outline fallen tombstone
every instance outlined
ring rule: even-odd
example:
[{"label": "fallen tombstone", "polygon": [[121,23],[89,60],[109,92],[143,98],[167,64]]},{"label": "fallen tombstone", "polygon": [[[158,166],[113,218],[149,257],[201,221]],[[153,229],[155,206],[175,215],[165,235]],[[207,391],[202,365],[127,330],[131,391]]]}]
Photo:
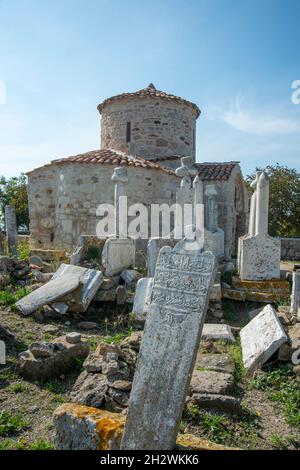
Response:
[{"label": "fallen tombstone", "polygon": [[[54,411],[53,422],[55,430],[55,450],[92,450],[96,451],[119,450],[124,430],[126,417],[122,414],[118,413],[112,413],[105,410],[100,410],[95,408],[69,403],[60,406]],[[235,450],[232,448],[226,447],[197,437],[190,434],[178,434],[176,442],[176,448],[182,450]],[[103,454],[106,460],[107,456]],[[100,461],[102,456],[99,456]]]},{"label": "fallen tombstone", "polygon": [[[28,295],[24,297],[16,303],[16,307],[25,315],[29,315],[39,308],[47,304],[54,304],[55,311],[66,313],[67,310],[75,312],[85,312],[98,289],[103,279],[103,274],[99,271],[79,267],[65,264],[62,264],[54,274],[51,280],[47,283]],[[66,304],[68,308],[66,311]]]},{"label": "fallen tombstone", "polygon": [[72,265],[62,264],[53,276],[53,279],[61,279],[65,276],[78,276],[80,281],[80,286],[70,295],[67,294],[58,299],[62,302],[67,303],[69,312],[77,312],[82,313],[86,311],[103,281],[103,273],[100,271],[94,270]]},{"label": "fallen tombstone", "polygon": [[80,284],[80,280],[79,276],[70,275],[66,275],[61,278],[57,278],[53,279],[46,284],[35,290],[26,296],[21,299],[16,303],[16,307],[25,315],[29,315],[35,311],[39,308],[47,304],[51,303],[69,293],[77,289]]},{"label": "fallen tombstone", "polygon": [[223,340],[229,342],[235,342],[235,339],[232,333],[231,328],[230,326],[226,324],[206,323],[205,322],[202,332],[202,338],[208,340]]},{"label": "fallen tombstone", "polygon": [[288,338],[277,316],[277,313],[271,305],[267,305],[260,313],[243,328],[241,329],[240,334],[243,358],[244,367],[250,371],[253,372],[261,367],[280,347],[284,343],[288,342]]},{"label": "fallen tombstone", "polygon": [[20,374],[26,378],[39,380],[57,377],[67,372],[70,368],[75,358],[81,357],[85,358],[88,354],[89,350],[89,346],[87,342],[82,340],[80,334],[76,333],[69,333],[68,335],[56,338],[50,342],[36,342],[31,344],[28,350],[19,354],[19,358]]},{"label": "fallen tombstone", "polygon": [[131,393],[125,430],[121,446],[122,450],[137,449],[168,450],[174,448],[183,409],[196,356],[195,352],[198,348],[209,299],[211,289],[215,280],[216,270],[216,257],[211,253],[196,249],[195,242],[184,239],[173,248],[163,247],[160,251],[155,271],[151,303],[146,320],[145,328]]}]

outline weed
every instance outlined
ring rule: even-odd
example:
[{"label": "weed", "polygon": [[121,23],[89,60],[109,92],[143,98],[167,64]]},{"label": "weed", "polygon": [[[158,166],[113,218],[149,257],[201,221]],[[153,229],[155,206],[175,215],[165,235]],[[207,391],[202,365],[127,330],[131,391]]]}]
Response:
[{"label": "weed", "polygon": [[256,388],[265,391],[269,399],[277,404],[284,412],[288,424],[292,425],[300,429],[300,385],[295,379],[295,374],[288,366],[284,365],[276,366],[272,365],[265,367],[265,374],[255,377],[252,381],[252,385]]},{"label": "weed", "polygon": [[17,441],[12,439],[6,439],[0,442],[0,450],[54,450],[54,445],[51,443],[42,439],[39,439],[32,442],[30,442],[25,439],[21,439]]},{"label": "weed", "polygon": [[280,450],[287,450],[289,446],[290,442],[289,438],[287,438],[279,434],[274,434],[270,436],[268,440],[269,444],[275,449]]},{"label": "weed", "polygon": [[10,385],[9,389],[11,392],[16,394],[25,392],[27,391],[27,387],[22,383],[19,382],[11,385]]},{"label": "weed", "polygon": [[28,422],[24,420],[23,416],[19,414],[14,414],[16,415],[11,414],[10,412],[6,410],[2,410],[1,412],[0,410],[0,436],[6,436],[11,434],[15,434],[27,428],[28,426]]},{"label": "weed", "polygon": [[24,240],[19,241],[17,249],[18,253],[18,258],[21,260],[25,260],[29,258],[31,249],[30,246],[29,240],[28,239],[24,239]]},{"label": "weed", "polygon": [[0,305],[2,305],[8,307],[12,310],[16,309],[15,308],[15,303],[29,293],[25,287],[23,287],[19,289],[14,291],[12,288],[8,288],[8,289],[4,291],[0,291]]}]

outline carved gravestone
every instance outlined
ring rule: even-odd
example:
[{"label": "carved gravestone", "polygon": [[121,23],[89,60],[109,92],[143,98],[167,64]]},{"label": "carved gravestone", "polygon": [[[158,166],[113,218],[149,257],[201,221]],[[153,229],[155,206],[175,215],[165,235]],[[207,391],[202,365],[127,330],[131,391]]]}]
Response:
[{"label": "carved gravestone", "polygon": [[173,248],[164,246],[160,251],[155,273],[150,308],[146,320],[144,335],[141,346],[129,404],[128,415],[121,449],[162,450],[173,449],[197,353],[211,289],[214,282],[216,270],[216,259],[212,253],[199,250],[188,250],[189,243],[194,244],[184,239]]}]

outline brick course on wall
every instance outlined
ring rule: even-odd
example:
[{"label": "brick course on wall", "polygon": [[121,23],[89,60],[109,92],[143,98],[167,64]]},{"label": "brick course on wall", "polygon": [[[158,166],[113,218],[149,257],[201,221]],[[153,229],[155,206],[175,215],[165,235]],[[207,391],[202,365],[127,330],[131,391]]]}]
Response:
[{"label": "brick course on wall", "polygon": [[281,238],[281,259],[284,260],[291,260],[300,261],[300,238]]}]

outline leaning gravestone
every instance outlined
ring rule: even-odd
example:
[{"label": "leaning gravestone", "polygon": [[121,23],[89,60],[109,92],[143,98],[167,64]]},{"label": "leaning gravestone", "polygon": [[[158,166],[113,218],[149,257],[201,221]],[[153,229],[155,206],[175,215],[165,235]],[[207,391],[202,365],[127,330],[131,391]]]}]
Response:
[{"label": "leaning gravestone", "polygon": [[214,282],[216,271],[216,259],[212,253],[199,250],[189,250],[189,242],[184,239],[173,248],[164,246],[160,251],[156,268],[150,308],[146,321],[144,335],[141,346],[129,404],[128,416],[121,449],[138,449],[169,450],[174,448],[180,421],[198,349],[211,289]]}]

